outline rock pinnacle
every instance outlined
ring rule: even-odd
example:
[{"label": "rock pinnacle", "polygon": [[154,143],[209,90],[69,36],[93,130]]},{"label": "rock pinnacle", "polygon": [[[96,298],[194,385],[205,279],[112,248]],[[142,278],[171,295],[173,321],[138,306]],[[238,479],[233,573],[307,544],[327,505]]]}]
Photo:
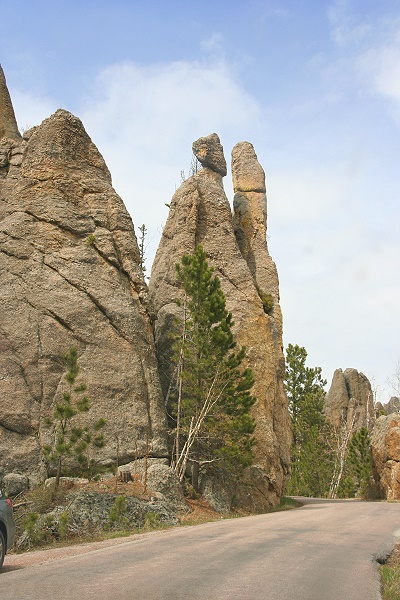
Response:
[{"label": "rock pinnacle", "polygon": [[21,136],[19,132],[9,92],[6,83],[5,75],[0,64],[0,139],[7,137],[16,140],[20,140]]}]

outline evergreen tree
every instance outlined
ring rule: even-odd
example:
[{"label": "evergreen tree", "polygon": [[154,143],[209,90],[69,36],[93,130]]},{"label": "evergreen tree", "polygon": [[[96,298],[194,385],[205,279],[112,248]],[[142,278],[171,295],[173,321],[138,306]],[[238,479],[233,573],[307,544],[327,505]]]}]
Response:
[{"label": "evergreen tree", "polygon": [[371,444],[368,428],[362,427],[359,431],[354,434],[351,439],[348,448],[348,454],[347,458],[349,471],[355,481],[360,496],[364,497],[368,497],[371,491],[370,489],[370,485],[373,472],[372,469]]},{"label": "evergreen tree", "polygon": [[288,493],[309,496],[321,496],[325,494],[329,485],[330,467],[329,453],[325,443],[326,425],[322,411],[325,394],[324,388],[326,381],[321,377],[321,367],[310,368],[306,366],[307,353],[304,347],[289,344],[286,353],[286,366],[285,383],[289,404],[289,411],[292,417],[293,441],[291,455],[291,478],[288,484]]},{"label": "evergreen tree", "polygon": [[100,431],[106,423],[104,419],[100,419],[92,428],[87,426],[83,428],[76,425],[73,420],[76,415],[88,412],[90,408],[90,399],[84,394],[87,385],[82,384],[74,388],[75,381],[80,369],[78,364],[76,348],[71,348],[68,354],[63,357],[67,370],[65,377],[69,390],[63,394],[62,400],[57,403],[52,420],[48,417],[45,422],[48,427],[54,426],[55,434],[53,445],[43,445],[43,454],[48,464],[56,465],[56,473],[55,492],[59,485],[64,459],[69,456],[73,455],[81,466],[86,466],[89,472],[91,464],[88,452],[91,447],[102,448],[105,442],[104,437]]},{"label": "evergreen tree", "polygon": [[245,347],[236,352],[232,329],[232,314],[227,311],[225,297],[221,289],[220,282],[208,265],[203,248],[199,244],[193,256],[184,255],[180,264],[176,267],[182,286],[184,298],[181,303],[182,317],[179,324],[180,334],[175,343],[173,361],[176,367],[174,380],[168,395],[167,404],[174,443],[172,458],[172,466],[182,481],[185,475],[187,463],[192,465],[192,485],[197,491],[199,468],[205,465],[216,462],[230,472],[252,463],[253,432],[256,426],[249,412],[256,399],[249,393],[254,383],[251,368],[241,368],[245,355]]}]

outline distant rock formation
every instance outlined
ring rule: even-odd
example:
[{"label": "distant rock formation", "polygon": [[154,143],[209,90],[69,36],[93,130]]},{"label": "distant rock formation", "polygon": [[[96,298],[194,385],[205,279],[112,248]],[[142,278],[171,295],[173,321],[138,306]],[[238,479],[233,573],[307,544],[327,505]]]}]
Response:
[{"label": "distant rock formation", "polygon": [[375,421],[375,413],[373,395],[371,385],[367,377],[362,373],[352,368],[348,368],[344,372],[340,369],[335,370],[333,377],[331,386],[326,396],[324,407],[324,413],[328,421],[338,428],[344,425],[350,430],[357,431],[362,427],[367,427],[370,431]]},{"label": "distant rock formation", "polygon": [[400,414],[393,413],[386,416],[384,415],[378,418],[372,431],[371,436],[371,441],[372,455],[374,470],[374,476],[379,486],[382,497],[389,500],[400,499]]},{"label": "distant rock formation", "polygon": [[199,172],[183,182],[172,198],[169,214],[153,266],[149,287],[151,305],[155,320],[155,333],[162,384],[165,392],[170,382],[171,328],[178,309],[175,301],[180,294],[175,267],[184,253],[193,254],[198,243],[202,245],[225,293],[228,310],[233,313],[235,338],[239,346],[246,346],[249,365],[253,370],[255,378],[253,394],[258,398],[253,411],[256,422],[256,461],[248,475],[249,490],[238,499],[242,504],[261,510],[276,503],[284,492],[290,461],[291,430],[286,396],[283,385],[285,367],[282,349],[282,328],[276,268],[268,253],[266,238],[266,206],[264,174],[251,145],[245,142],[237,145],[233,153],[233,177],[236,194],[234,225],[230,206],[223,188],[222,177],[226,172],[226,165],[218,135],[212,134],[193,143],[193,152],[203,166]]},{"label": "distant rock formation", "polygon": [[382,415],[389,415],[393,413],[400,413],[400,398],[394,396],[390,398],[389,403],[383,404],[377,401],[375,408],[376,416],[377,418]]},{"label": "distant rock formation", "polygon": [[115,460],[117,437],[120,463],[145,454],[147,435],[151,456],[167,456],[165,414],[157,367],[153,334],[147,310],[147,290],[139,264],[139,253],[132,221],[121,200],[112,187],[110,173],[79,119],[64,110],[59,110],[39,126],[25,133],[22,140],[19,134],[2,70],[0,76],[0,283],[1,287],[0,314],[0,475],[13,472],[29,476],[33,484],[45,477],[40,445],[49,439],[49,431],[43,425],[45,417],[53,413],[55,403],[65,389],[65,368],[61,358],[73,347],[77,348],[82,381],[86,383],[93,406],[85,417],[89,423],[105,417],[106,447],[95,456],[105,464]]}]

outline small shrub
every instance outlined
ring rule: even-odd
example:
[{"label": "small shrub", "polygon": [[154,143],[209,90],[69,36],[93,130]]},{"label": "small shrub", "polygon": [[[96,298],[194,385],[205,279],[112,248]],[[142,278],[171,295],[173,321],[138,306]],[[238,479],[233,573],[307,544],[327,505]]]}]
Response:
[{"label": "small shrub", "polygon": [[93,246],[96,241],[96,236],[92,233],[91,233],[87,236],[86,240],[86,244],[89,246]]},{"label": "small shrub", "polygon": [[68,511],[63,511],[59,516],[58,531],[58,535],[60,540],[63,540],[68,537],[69,529],[68,531],[68,526],[70,519],[70,515]]},{"label": "small shrub", "polygon": [[39,519],[39,514],[33,512],[29,513],[24,524],[25,531],[29,541],[29,545],[38,544],[43,540],[39,533],[37,529],[37,523]]},{"label": "small shrub", "polygon": [[161,523],[161,519],[160,515],[156,512],[147,512],[145,515],[145,528],[147,529],[151,529],[159,527]]},{"label": "small shrub", "polygon": [[58,526],[54,515],[50,514],[42,516],[33,512],[28,514],[24,524],[26,538],[24,542],[28,547],[35,546],[40,546],[54,541],[58,536]]},{"label": "small shrub", "polygon": [[273,296],[269,293],[264,292],[262,289],[257,286],[257,291],[260,298],[262,302],[264,312],[269,315],[272,313],[274,306],[274,301]]},{"label": "small shrub", "polygon": [[129,525],[129,520],[126,515],[127,511],[126,500],[126,495],[122,495],[117,497],[112,508],[111,508],[108,519],[109,521],[109,527],[120,529],[126,529]]}]

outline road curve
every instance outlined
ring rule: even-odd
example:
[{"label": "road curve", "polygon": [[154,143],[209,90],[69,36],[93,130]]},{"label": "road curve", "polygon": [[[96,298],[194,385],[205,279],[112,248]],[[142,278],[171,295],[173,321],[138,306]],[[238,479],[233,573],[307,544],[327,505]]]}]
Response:
[{"label": "road curve", "polygon": [[400,534],[400,503],[304,499],[305,505],[300,509],[156,532],[107,548],[13,571],[7,571],[0,575],[0,600],[74,600],[94,598],[98,600],[373,600],[380,599],[378,574],[374,556],[393,545]]}]

